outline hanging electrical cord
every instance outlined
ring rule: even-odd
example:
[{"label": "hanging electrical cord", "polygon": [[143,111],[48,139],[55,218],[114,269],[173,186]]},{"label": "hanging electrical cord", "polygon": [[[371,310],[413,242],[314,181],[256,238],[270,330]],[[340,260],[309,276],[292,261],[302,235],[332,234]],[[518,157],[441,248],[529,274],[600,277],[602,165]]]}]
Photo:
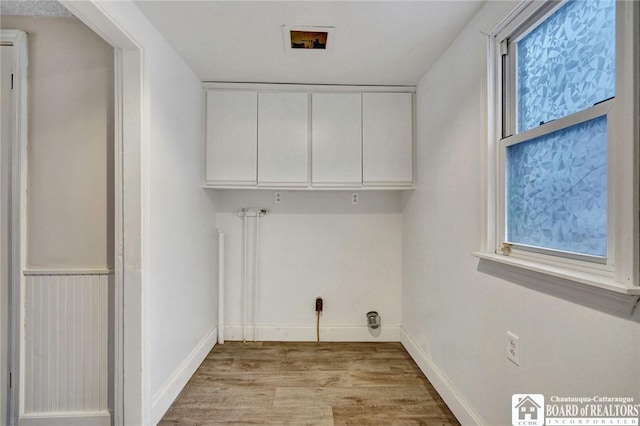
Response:
[{"label": "hanging electrical cord", "polygon": [[320,314],[323,310],[323,300],[321,297],[317,297],[315,303],[315,307],[317,320],[316,321],[316,328],[317,342],[320,342],[320,331],[319,326],[320,318]]}]

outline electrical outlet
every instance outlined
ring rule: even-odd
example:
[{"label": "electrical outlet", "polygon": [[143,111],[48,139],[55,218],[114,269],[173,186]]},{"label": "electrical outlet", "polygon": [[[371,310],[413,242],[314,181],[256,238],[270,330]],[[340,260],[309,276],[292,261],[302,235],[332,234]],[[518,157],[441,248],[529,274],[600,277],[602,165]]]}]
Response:
[{"label": "electrical outlet", "polygon": [[357,193],[352,193],[351,198],[352,205],[358,205],[359,203],[359,194]]},{"label": "electrical outlet", "polygon": [[519,337],[507,330],[507,358],[512,361],[515,365],[519,366]]},{"label": "electrical outlet", "polygon": [[276,191],[274,198],[274,203],[277,204],[281,204],[282,200],[282,196],[281,193],[277,192]]}]

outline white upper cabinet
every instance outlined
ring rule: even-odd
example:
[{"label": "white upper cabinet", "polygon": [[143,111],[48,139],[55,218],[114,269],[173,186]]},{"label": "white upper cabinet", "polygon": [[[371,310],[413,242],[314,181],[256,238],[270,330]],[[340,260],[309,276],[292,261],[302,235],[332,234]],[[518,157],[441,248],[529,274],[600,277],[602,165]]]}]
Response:
[{"label": "white upper cabinet", "polygon": [[413,144],[412,107],[413,102],[411,93],[362,93],[363,154],[363,184],[369,186],[409,186],[413,184],[413,163],[412,148]]},{"label": "white upper cabinet", "polygon": [[309,181],[308,164],[309,129],[308,122],[308,93],[294,93],[263,92],[258,95],[258,184],[264,186],[307,186]]},{"label": "white upper cabinet", "polygon": [[370,189],[413,189],[413,92],[400,93],[389,87],[370,88],[366,87],[260,84],[205,83],[207,115],[206,130],[205,186],[213,188],[245,188]]},{"label": "white upper cabinet", "polygon": [[206,165],[206,183],[216,185],[256,185],[257,179],[257,91],[207,91]]},{"label": "white upper cabinet", "polygon": [[312,93],[312,185],[317,186],[359,186],[362,182],[362,95],[358,93]]}]

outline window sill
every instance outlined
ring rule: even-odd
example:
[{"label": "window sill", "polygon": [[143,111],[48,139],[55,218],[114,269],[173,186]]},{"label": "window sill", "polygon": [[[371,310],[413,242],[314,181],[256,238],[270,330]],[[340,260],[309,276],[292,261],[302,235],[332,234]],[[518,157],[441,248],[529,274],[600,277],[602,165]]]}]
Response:
[{"label": "window sill", "polygon": [[570,270],[564,268],[547,265],[532,261],[498,254],[490,253],[474,252],[473,255],[479,258],[539,273],[558,278],[563,279],[625,295],[640,295],[640,286],[628,286],[620,283],[611,278],[594,274]]}]

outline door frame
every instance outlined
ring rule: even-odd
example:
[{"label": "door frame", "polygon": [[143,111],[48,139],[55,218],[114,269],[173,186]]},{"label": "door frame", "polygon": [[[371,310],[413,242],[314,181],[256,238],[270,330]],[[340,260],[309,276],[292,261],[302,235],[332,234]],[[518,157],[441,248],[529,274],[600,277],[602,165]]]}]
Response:
[{"label": "door frame", "polygon": [[[150,424],[151,403],[148,369],[148,340],[150,336],[147,318],[149,299],[147,295],[147,265],[149,193],[148,188],[149,101],[148,80],[145,64],[145,50],[143,45],[120,25],[118,20],[126,18],[126,7],[130,2],[103,4],[98,0],[83,1],[61,0],[62,4],[86,25],[114,48],[114,110],[115,216],[115,293],[113,333],[113,424],[117,426],[127,424]],[[120,16],[119,6],[123,6],[123,16]]]},{"label": "door frame", "polygon": [[0,34],[1,43],[10,43],[14,46],[13,59],[13,73],[14,77],[13,93],[11,103],[11,160],[10,207],[11,217],[10,222],[11,244],[9,252],[9,305],[8,344],[8,354],[12,386],[9,390],[8,399],[8,416],[12,425],[17,418],[17,405],[23,391],[19,378],[22,374],[23,362],[21,362],[20,327],[22,311],[20,307],[21,297],[24,281],[23,273],[26,250],[26,179],[27,165],[26,158],[28,122],[27,107],[28,94],[27,81],[28,53],[27,48],[27,36],[24,31],[1,29]]}]

